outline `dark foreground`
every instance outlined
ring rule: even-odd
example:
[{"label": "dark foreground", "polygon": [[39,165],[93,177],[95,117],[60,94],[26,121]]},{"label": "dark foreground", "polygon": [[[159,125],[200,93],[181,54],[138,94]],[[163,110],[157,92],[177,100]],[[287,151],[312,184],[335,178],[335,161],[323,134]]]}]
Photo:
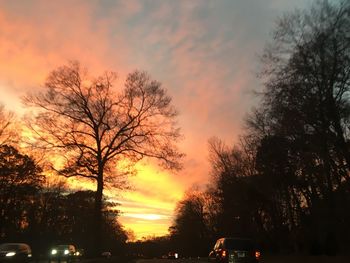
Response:
[{"label": "dark foreground", "polygon": [[[261,258],[261,263],[350,263],[350,256],[338,256],[334,257],[324,256],[313,256],[281,255],[275,256],[277,255],[266,255]],[[123,258],[113,257],[109,259],[102,258],[90,259],[85,259],[78,262],[81,263],[208,263],[207,259],[205,258],[178,259],[177,260],[171,259],[129,259]],[[47,263],[47,261],[39,261],[39,263]],[[61,263],[65,263],[67,262],[61,261]]]},{"label": "dark foreground", "polygon": [[262,263],[314,263],[349,263],[350,261],[350,256],[337,256],[333,257],[327,256],[304,256],[290,255],[288,256],[268,256],[262,257],[261,262]]},{"label": "dark foreground", "polygon": [[[265,256],[261,258],[261,263],[350,263],[350,256],[338,256],[334,257],[322,256],[297,256],[293,255],[291,256]],[[162,259],[140,259],[135,263],[208,263],[207,259],[180,259],[176,260]],[[122,262],[117,262],[120,263]]]}]

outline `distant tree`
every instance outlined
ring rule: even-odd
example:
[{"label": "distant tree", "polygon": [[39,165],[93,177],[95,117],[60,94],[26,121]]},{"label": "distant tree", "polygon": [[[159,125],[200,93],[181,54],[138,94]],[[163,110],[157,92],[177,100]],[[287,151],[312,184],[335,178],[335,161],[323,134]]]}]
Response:
[{"label": "distant tree", "polygon": [[257,234],[261,229],[260,215],[259,212],[261,208],[263,200],[259,183],[255,175],[254,163],[251,158],[243,141],[240,146],[230,147],[220,140],[216,138],[209,140],[209,154],[212,167],[212,186],[206,191],[211,200],[209,212],[213,226],[216,232],[216,237],[227,236],[252,236]]},{"label": "distant tree", "polygon": [[[89,252],[93,249],[92,244],[93,244],[92,240],[94,237],[94,201],[95,195],[93,191],[77,191],[64,196],[64,210],[65,220],[64,225],[67,225],[65,233],[65,238],[74,240],[75,243],[81,247],[85,248]],[[102,221],[104,221],[104,217],[103,215]]]},{"label": "distant tree", "polygon": [[126,253],[126,247],[127,235],[123,227],[118,220],[119,215],[118,211],[109,209],[110,210],[105,211],[103,219],[102,234],[102,247],[108,251],[110,251],[115,255],[124,256]]},{"label": "distant tree", "polygon": [[178,250],[178,252],[185,256],[201,256],[206,255],[208,248],[208,231],[206,221],[204,196],[199,192],[195,191],[191,191],[186,194],[184,199],[179,202],[176,209],[174,222],[170,229],[170,234],[173,242]]},{"label": "distant tree", "polygon": [[95,78],[88,76],[87,72],[76,61],[51,72],[46,82],[44,91],[35,95],[29,95],[24,98],[25,105],[34,107],[37,111],[36,122],[29,125],[37,136],[36,147],[42,147],[47,150],[51,150],[61,157],[62,167],[57,169],[58,173],[67,177],[78,176],[94,180],[97,185],[95,200],[95,215],[96,247],[99,251],[101,227],[103,190],[106,182],[113,182],[114,186],[121,187],[123,171],[117,169],[123,164],[136,162],[145,157],[157,159],[163,165],[168,168],[179,168],[179,164],[182,154],[178,152],[175,144],[180,135],[175,119],[178,114],[171,103],[171,99],[158,81],[151,80],[147,73],[136,71],[128,75],[124,88],[115,86],[116,74],[112,72],[106,72],[100,76]]},{"label": "distant tree", "polygon": [[44,178],[41,174],[41,169],[37,165],[33,159],[26,155],[21,154],[18,150],[11,146],[5,145],[1,145],[0,148],[0,237],[10,239],[22,232],[27,228],[28,220],[28,212],[32,207],[36,200],[35,196],[39,191]]},{"label": "distant tree", "polygon": [[126,229],[125,232],[127,236],[127,241],[130,242],[136,242],[137,240],[137,238],[135,232],[131,229]]},{"label": "distant tree", "polygon": [[67,241],[62,239],[70,230],[72,225],[71,222],[67,222],[67,215],[66,211],[70,204],[66,202],[67,190],[65,185],[62,181],[58,181],[50,179],[46,180],[41,189],[36,195],[35,201],[32,208],[29,210],[28,217],[29,225],[27,231],[27,236],[30,241],[33,251],[38,254],[33,256],[40,254],[45,255],[53,245],[60,240]]},{"label": "distant tree", "polygon": [[295,153],[293,147],[287,139],[279,136],[270,136],[263,139],[257,150],[256,159],[256,165],[257,175],[256,180],[259,181],[260,189],[260,193],[264,196],[265,200],[263,207],[265,215],[264,220],[265,230],[269,233],[271,246],[278,250],[281,246],[281,242],[285,248],[292,249],[297,249],[296,245],[298,241],[297,238],[297,227],[300,223],[300,218],[303,214],[301,206],[302,200],[299,190],[298,185],[300,181],[297,177],[297,163]]},{"label": "distant tree", "polygon": [[14,127],[15,123],[15,116],[13,112],[7,111],[6,110],[4,106],[5,105],[0,104],[0,146],[7,144],[11,144],[15,142],[17,142],[18,136],[18,132],[16,132],[17,127]]},{"label": "distant tree", "polygon": [[159,237],[152,236],[148,237],[142,238],[142,240],[138,240],[133,242],[128,242],[127,246],[128,248],[129,253],[133,255],[134,257],[147,258],[153,258],[157,257],[159,258],[162,256],[166,256],[170,251],[174,251],[174,246],[171,245],[169,236],[165,236]]},{"label": "distant tree", "polygon": [[[94,231],[94,220],[93,216],[94,206],[94,198],[95,196],[93,191],[77,191],[64,196],[64,223],[66,231],[63,233],[62,238],[66,240],[72,240],[76,244],[86,249],[87,253],[89,254],[93,251],[92,242]],[[104,250],[109,251],[116,255],[117,253],[122,254],[124,251],[124,244],[126,241],[126,234],[118,221],[119,212],[116,209],[117,204],[110,202],[105,198],[103,198],[102,216],[101,241],[101,246]]]},{"label": "distant tree", "polygon": [[[50,187],[43,187],[41,191],[36,194],[33,206],[28,208],[27,219],[28,224],[25,237],[29,240],[31,244],[37,253],[46,254],[52,246],[62,243],[71,243],[85,250],[87,256],[92,256],[94,251],[93,242],[92,242],[94,231],[94,199],[95,195],[93,191],[83,191],[71,192],[60,184],[50,184]],[[101,243],[101,247],[116,254],[123,254],[125,251],[124,247],[126,239],[126,235],[118,220],[119,213],[115,209],[116,205],[108,202],[104,198],[103,205],[102,226],[101,235],[102,239]]]}]

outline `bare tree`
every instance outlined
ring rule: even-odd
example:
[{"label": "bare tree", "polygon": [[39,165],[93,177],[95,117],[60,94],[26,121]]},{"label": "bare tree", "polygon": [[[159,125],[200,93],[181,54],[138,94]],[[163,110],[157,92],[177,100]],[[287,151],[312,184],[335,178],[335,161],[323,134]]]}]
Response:
[{"label": "bare tree", "polygon": [[[329,237],[327,243],[333,243],[338,225],[337,218],[342,212],[337,211],[336,195],[343,191],[347,193],[349,189],[348,185],[350,168],[349,131],[350,109],[349,97],[350,87],[350,2],[341,0],[337,2],[326,1],[317,1],[307,10],[299,10],[286,14],[278,20],[271,43],[266,49],[262,57],[262,64],[263,68],[261,76],[265,83],[262,93],[262,104],[253,113],[247,123],[251,137],[260,143],[260,175],[283,175],[285,187],[282,191],[290,194],[283,198],[285,203],[293,204],[288,210],[297,211],[307,203],[307,212],[315,218],[308,230],[322,223],[322,229],[328,231]],[[316,227],[311,235],[319,235]],[[329,250],[334,252],[337,248],[333,245]],[[289,179],[293,178],[298,181],[292,184]],[[327,210],[327,216],[322,216],[323,210]],[[321,203],[327,209],[319,209]],[[267,165],[261,170],[263,162]],[[341,210],[347,210],[343,204]],[[292,225],[298,225],[291,219]],[[278,160],[277,155],[281,164],[276,165]],[[324,223],[319,218],[325,218]],[[287,175],[294,172],[293,176]],[[301,215],[298,220],[302,221]],[[293,200],[289,198],[294,195]]]},{"label": "bare tree", "polygon": [[7,111],[6,110],[4,106],[5,105],[0,104],[0,146],[7,144],[10,144],[17,141],[18,137],[18,134],[16,133],[16,129],[14,128],[15,116],[13,112]]},{"label": "bare tree", "polygon": [[45,84],[45,89],[41,92],[24,97],[24,103],[35,108],[37,112],[35,122],[30,123],[30,127],[37,137],[35,145],[51,152],[60,157],[62,164],[60,168],[55,168],[58,173],[67,177],[79,176],[96,181],[97,187],[95,201],[96,232],[98,236],[100,229],[103,190],[106,180],[115,182],[120,185],[120,171],[117,164],[134,163],[146,157],[157,159],[165,168],[176,169],[180,168],[180,161],[182,154],[177,150],[176,143],[180,136],[179,130],[176,126],[176,120],[177,112],[171,103],[171,99],[159,82],[153,80],[144,72],[136,71],[128,75],[124,88],[115,86],[116,72],[107,72],[96,78],[90,77],[86,69],[82,68],[77,61],[58,68],[50,73]]}]

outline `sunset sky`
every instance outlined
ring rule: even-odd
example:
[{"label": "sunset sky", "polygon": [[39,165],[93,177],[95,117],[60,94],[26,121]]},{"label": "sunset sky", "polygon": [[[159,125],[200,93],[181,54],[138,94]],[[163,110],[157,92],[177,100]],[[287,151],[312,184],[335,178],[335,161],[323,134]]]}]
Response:
[{"label": "sunset sky", "polygon": [[0,101],[9,109],[22,114],[25,110],[21,105],[20,96],[41,86],[50,71],[70,60],[78,60],[92,73],[97,75],[105,70],[112,70],[118,72],[119,82],[123,83],[126,74],[136,69],[148,71],[153,78],[161,82],[173,98],[173,102],[180,114],[178,119],[184,138],[179,146],[186,155],[183,170],[176,173],[171,173],[149,164],[140,164],[136,167],[140,173],[130,179],[134,191],[121,193],[112,190],[108,191],[109,197],[121,204],[119,208],[122,212],[120,220],[127,229],[132,229],[138,238],[145,236],[166,234],[171,222],[176,202],[181,199],[184,192],[191,187],[203,187],[209,183],[209,170],[207,140],[214,135],[230,144],[234,143],[242,132],[243,119],[257,100],[251,93],[261,85],[256,77],[258,65],[258,58],[270,36],[276,18],[284,12],[309,6],[312,0],[141,0],[137,1],[105,0],[97,1],[81,0],[61,1],[0,0]]}]

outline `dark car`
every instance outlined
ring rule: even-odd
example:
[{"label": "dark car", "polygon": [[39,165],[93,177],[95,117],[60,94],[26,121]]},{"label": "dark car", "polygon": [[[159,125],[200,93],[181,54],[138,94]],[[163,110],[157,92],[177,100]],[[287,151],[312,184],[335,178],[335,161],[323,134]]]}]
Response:
[{"label": "dark car", "polygon": [[29,245],[24,243],[4,243],[0,245],[0,261],[1,263],[12,262],[25,263],[29,262],[32,256],[32,254],[31,249]]},{"label": "dark car", "polygon": [[50,252],[50,261],[54,261],[58,260],[59,261],[63,261],[70,262],[74,260],[76,256],[76,249],[74,245],[68,244],[70,245],[58,245],[53,247]]},{"label": "dark car", "polygon": [[251,239],[243,238],[221,238],[217,240],[217,241],[213,249],[209,254],[209,258],[216,261],[220,263],[255,263],[259,262],[260,256],[260,251],[256,249],[256,247]]}]

